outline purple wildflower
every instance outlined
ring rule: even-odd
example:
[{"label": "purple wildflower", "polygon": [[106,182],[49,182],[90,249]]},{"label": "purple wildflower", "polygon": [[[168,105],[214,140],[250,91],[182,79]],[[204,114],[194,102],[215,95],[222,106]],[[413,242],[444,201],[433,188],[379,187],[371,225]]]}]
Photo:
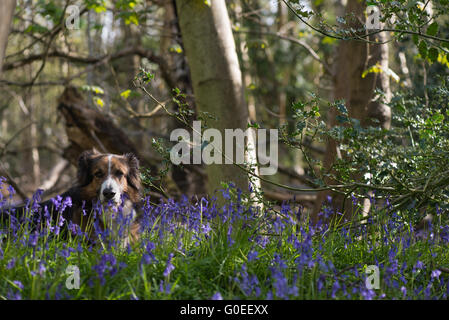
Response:
[{"label": "purple wildflower", "polygon": [[403,298],[405,298],[407,294],[407,290],[406,287],[402,286],[401,289],[400,289],[403,295]]},{"label": "purple wildflower", "polygon": [[160,281],[159,292],[163,293],[170,294],[171,288],[171,284],[169,283],[166,284],[164,288],[164,282],[165,284],[164,280],[162,280]]},{"label": "purple wildflower", "polygon": [[246,296],[250,296],[254,294],[257,297],[259,297],[261,291],[259,286],[259,282],[257,276],[255,275],[250,275],[248,274],[246,264],[242,264],[242,267],[240,273],[241,280],[237,277],[236,276],[235,280],[239,285],[239,286],[245,295]]},{"label": "purple wildflower", "polygon": [[276,296],[283,299],[288,299],[289,291],[288,284],[288,280],[280,270],[276,268],[271,268],[272,273],[272,277],[274,280],[273,288],[274,287],[276,291]]},{"label": "purple wildflower", "polygon": [[227,233],[227,237],[228,243],[230,247],[234,244],[235,241],[233,240],[231,236],[232,232],[232,226],[230,223],[228,229]]},{"label": "purple wildflower", "polygon": [[166,264],[166,267],[163,273],[164,277],[168,277],[170,274],[175,268],[171,261],[174,255],[173,253],[170,253]]},{"label": "purple wildflower", "polygon": [[7,263],[6,268],[8,270],[9,270],[13,268],[14,268],[16,260],[17,259],[13,258]]},{"label": "purple wildflower", "polygon": [[324,287],[326,276],[324,275],[320,275],[317,281],[317,287],[318,293],[320,293]]},{"label": "purple wildflower", "polygon": [[425,266],[422,261],[418,260],[415,264],[412,270],[413,274],[414,273],[418,270],[421,270],[425,268]]},{"label": "purple wildflower", "polygon": [[437,269],[435,271],[434,269],[431,273],[431,278],[432,280],[437,279],[438,281],[440,274],[441,276],[441,271]]},{"label": "purple wildflower", "polygon": [[40,276],[43,276],[44,272],[45,274],[46,268],[43,262],[40,262],[39,265],[38,272]]},{"label": "purple wildflower", "polygon": [[365,300],[372,300],[376,295],[375,291],[371,289],[362,289],[361,292],[362,295]]},{"label": "purple wildflower", "polygon": [[19,281],[18,280],[14,280],[13,283],[13,284],[21,290],[24,288],[23,284]]},{"label": "purple wildflower", "polygon": [[18,291],[14,293],[14,292],[10,290],[8,293],[7,298],[10,300],[22,300],[22,298],[20,292],[21,291]]},{"label": "purple wildflower", "polygon": [[223,298],[220,292],[216,292],[211,298],[211,300],[223,300]]},{"label": "purple wildflower", "polygon": [[336,294],[337,292],[341,287],[338,281],[336,280],[333,285],[332,290],[331,296],[334,300],[336,298]]},{"label": "purple wildflower", "polygon": [[38,237],[39,239],[39,234],[36,232],[32,233],[29,237],[29,241],[28,242],[29,246],[34,247],[37,245]]},{"label": "purple wildflower", "polygon": [[201,229],[202,233],[206,235],[206,236],[209,235],[210,231],[212,230],[209,223],[205,223],[207,224],[203,224],[201,227]]},{"label": "purple wildflower", "polygon": [[247,260],[248,258],[248,262],[251,262],[258,259],[258,252],[255,250],[253,250],[249,252],[248,255]]},{"label": "purple wildflower", "polygon": [[14,188],[10,185],[8,185],[7,189],[9,193],[9,197],[11,200],[16,192]]}]

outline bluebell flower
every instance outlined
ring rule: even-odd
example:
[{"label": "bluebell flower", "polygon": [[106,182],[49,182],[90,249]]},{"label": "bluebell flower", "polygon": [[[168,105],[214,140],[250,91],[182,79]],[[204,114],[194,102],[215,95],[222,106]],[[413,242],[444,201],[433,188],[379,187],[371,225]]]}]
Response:
[{"label": "bluebell flower", "polygon": [[19,281],[18,280],[14,280],[13,283],[13,284],[21,290],[24,288],[23,284]]},{"label": "bluebell flower", "polygon": [[39,265],[38,270],[38,274],[41,276],[43,276],[46,270],[46,268],[43,262],[40,262]]},{"label": "bluebell flower", "polygon": [[220,292],[216,292],[211,298],[211,300],[223,300],[223,298]]},{"label": "bluebell flower", "polygon": [[250,275],[248,274],[246,264],[242,264],[241,270],[240,273],[240,278],[235,276],[235,280],[238,284],[240,288],[247,297],[250,296],[255,295],[253,296],[259,297],[259,296],[261,292],[259,285],[259,281],[256,275]]},{"label": "bluebell flower", "polygon": [[207,224],[202,224],[201,229],[202,233],[206,235],[206,236],[209,235],[210,231],[212,230],[209,223],[205,223]]},{"label": "bluebell flower", "polygon": [[6,268],[8,270],[9,270],[13,268],[14,268],[16,261],[16,260],[17,259],[13,258],[7,263]]},{"label": "bluebell flower", "polygon": [[30,234],[29,238],[28,243],[29,246],[34,247],[36,246],[38,241],[39,235],[37,232],[32,232],[34,233]]},{"label": "bluebell flower", "polygon": [[170,253],[166,263],[166,267],[163,273],[164,277],[168,277],[170,274],[175,268],[171,261],[174,255],[173,253]]},{"label": "bluebell flower", "polygon": [[332,288],[331,296],[334,300],[336,298],[336,294],[337,292],[341,287],[338,281],[339,280],[335,280],[335,281]]},{"label": "bluebell flower", "polygon": [[231,247],[235,242],[232,238],[232,224],[230,223],[228,228],[227,235],[228,245]]},{"label": "bluebell flower", "polygon": [[7,295],[7,299],[12,300],[22,300],[22,298],[20,292],[20,291],[13,292],[12,290],[9,290]]},{"label": "bluebell flower", "polygon": [[402,286],[401,289],[400,289],[403,295],[403,298],[405,298],[407,294],[407,290],[406,287]]},{"label": "bluebell flower", "polygon": [[352,195],[351,193],[352,202],[355,207],[358,203],[358,200],[353,193]]},{"label": "bluebell flower", "polygon": [[366,300],[372,300],[375,296],[376,298],[376,294],[375,291],[371,289],[366,289],[366,288],[361,290],[362,297]]},{"label": "bluebell flower", "polygon": [[416,273],[417,270],[421,270],[425,268],[425,266],[422,261],[418,260],[413,267],[412,272],[415,273]]},{"label": "bluebell flower", "polygon": [[249,252],[247,258],[249,263],[250,262],[251,262],[258,259],[258,252],[255,250],[253,250]]},{"label": "bluebell flower", "polygon": [[164,280],[161,280],[160,283],[159,288],[159,292],[163,293],[170,294],[171,290],[171,285],[172,284],[168,283],[166,285]]},{"label": "bluebell flower", "polygon": [[441,276],[441,271],[437,269],[436,270],[432,270],[431,274],[431,278],[432,280],[437,279],[438,281],[440,274]]},{"label": "bluebell flower", "polygon": [[40,207],[39,203],[42,199],[41,198],[42,195],[44,190],[40,189],[39,189],[33,194],[32,199],[32,203],[33,203],[31,208],[31,212],[37,212]]},{"label": "bluebell flower", "polygon": [[10,185],[9,184],[7,188],[9,195],[9,197],[11,200],[16,193],[15,189]]},{"label": "bluebell flower", "polygon": [[286,269],[287,267],[287,266],[284,260],[283,260],[279,254],[275,253],[274,256],[273,262],[277,265],[278,265],[281,270]]}]

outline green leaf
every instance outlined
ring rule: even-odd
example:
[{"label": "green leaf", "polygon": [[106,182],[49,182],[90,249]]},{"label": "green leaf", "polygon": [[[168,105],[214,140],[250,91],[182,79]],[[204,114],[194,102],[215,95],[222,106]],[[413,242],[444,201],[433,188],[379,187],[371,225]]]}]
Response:
[{"label": "green leaf", "polygon": [[97,13],[101,13],[106,11],[106,5],[104,0],[87,0],[86,3],[87,3],[87,7],[88,9],[92,9]]},{"label": "green leaf", "polygon": [[324,44],[328,44],[330,45],[336,42],[337,40],[337,39],[326,36],[322,39],[322,43]]},{"label": "green leaf", "polygon": [[428,57],[432,63],[436,62],[438,58],[438,49],[437,49],[433,47],[428,50]]},{"label": "green leaf", "polygon": [[96,94],[104,94],[104,90],[100,87],[96,86],[94,86],[85,85],[80,88],[84,91],[88,91],[92,92]]},{"label": "green leaf", "polygon": [[379,63],[376,63],[376,65],[374,65],[369,68],[362,73],[362,78],[364,78],[370,73],[381,73],[383,71]]},{"label": "green leaf", "polygon": [[93,97],[93,100],[95,103],[96,104],[102,108],[103,106],[104,108],[104,101],[99,97]]},{"label": "green leaf", "polygon": [[433,22],[427,29],[427,34],[431,36],[435,36],[437,34],[439,26],[438,25],[436,22]]},{"label": "green leaf", "polygon": [[125,24],[128,25],[131,23],[135,25],[139,25],[139,21],[138,18],[137,13],[133,12],[134,13],[131,13],[125,17]]},{"label": "green leaf", "polygon": [[336,106],[339,112],[345,115],[349,114],[348,113],[348,111],[346,107],[343,102],[339,101],[341,102],[337,102]]},{"label": "green leaf", "polygon": [[336,118],[337,122],[341,124],[348,122],[349,122],[349,119],[345,116],[337,115]]},{"label": "green leaf", "polygon": [[437,60],[440,63],[448,67],[449,69],[449,62],[447,57],[448,56],[443,53],[439,53]]},{"label": "green leaf", "polygon": [[293,102],[292,104],[292,108],[296,111],[301,110],[299,111],[303,111],[305,106],[305,104],[303,102],[299,101],[297,102]]},{"label": "green leaf", "polygon": [[26,34],[27,33],[32,33],[37,32],[35,33],[43,34],[49,31],[46,27],[40,25],[34,24],[29,26],[25,29]]},{"label": "green leaf", "polygon": [[129,96],[131,92],[132,91],[128,89],[128,90],[123,91],[120,95],[125,99],[127,99]]},{"label": "green leaf", "polygon": [[432,120],[434,124],[439,124],[443,122],[444,120],[444,115],[440,113],[436,113],[432,116]]},{"label": "green leaf", "polygon": [[302,132],[302,131],[305,127],[306,126],[306,122],[302,121],[300,123],[299,121],[296,125],[296,126],[298,130],[298,131]]},{"label": "green leaf", "polygon": [[428,51],[427,47],[427,43],[423,40],[421,40],[418,46],[418,49],[420,54],[423,59],[425,59],[427,56],[427,51]]}]

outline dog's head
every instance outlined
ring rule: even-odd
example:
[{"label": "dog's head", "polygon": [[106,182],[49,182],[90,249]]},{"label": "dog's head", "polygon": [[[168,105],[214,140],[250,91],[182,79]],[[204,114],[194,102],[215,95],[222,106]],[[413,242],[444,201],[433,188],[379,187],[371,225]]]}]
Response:
[{"label": "dog's head", "polygon": [[133,202],[139,201],[141,190],[141,183],[139,171],[139,162],[135,155],[130,153],[124,155],[108,154],[100,153],[95,150],[83,152],[79,158],[77,179],[82,194],[85,199],[99,200],[103,203],[111,202],[116,206],[121,203],[122,196],[126,196]]}]

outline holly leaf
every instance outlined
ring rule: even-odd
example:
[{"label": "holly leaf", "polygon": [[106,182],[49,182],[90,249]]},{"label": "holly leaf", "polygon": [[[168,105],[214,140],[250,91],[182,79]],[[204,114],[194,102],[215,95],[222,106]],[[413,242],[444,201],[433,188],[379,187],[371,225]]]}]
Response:
[{"label": "holly leaf", "polygon": [[423,59],[425,59],[427,56],[428,49],[427,47],[427,43],[423,40],[421,40],[418,46],[418,49],[420,54]]},{"label": "holly leaf", "polygon": [[428,50],[428,57],[432,63],[436,62],[438,58],[438,49],[437,49],[433,47]]},{"label": "holly leaf", "polygon": [[439,28],[438,24],[435,22],[433,22],[427,29],[427,34],[431,36],[435,36],[438,32],[438,28]]}]

